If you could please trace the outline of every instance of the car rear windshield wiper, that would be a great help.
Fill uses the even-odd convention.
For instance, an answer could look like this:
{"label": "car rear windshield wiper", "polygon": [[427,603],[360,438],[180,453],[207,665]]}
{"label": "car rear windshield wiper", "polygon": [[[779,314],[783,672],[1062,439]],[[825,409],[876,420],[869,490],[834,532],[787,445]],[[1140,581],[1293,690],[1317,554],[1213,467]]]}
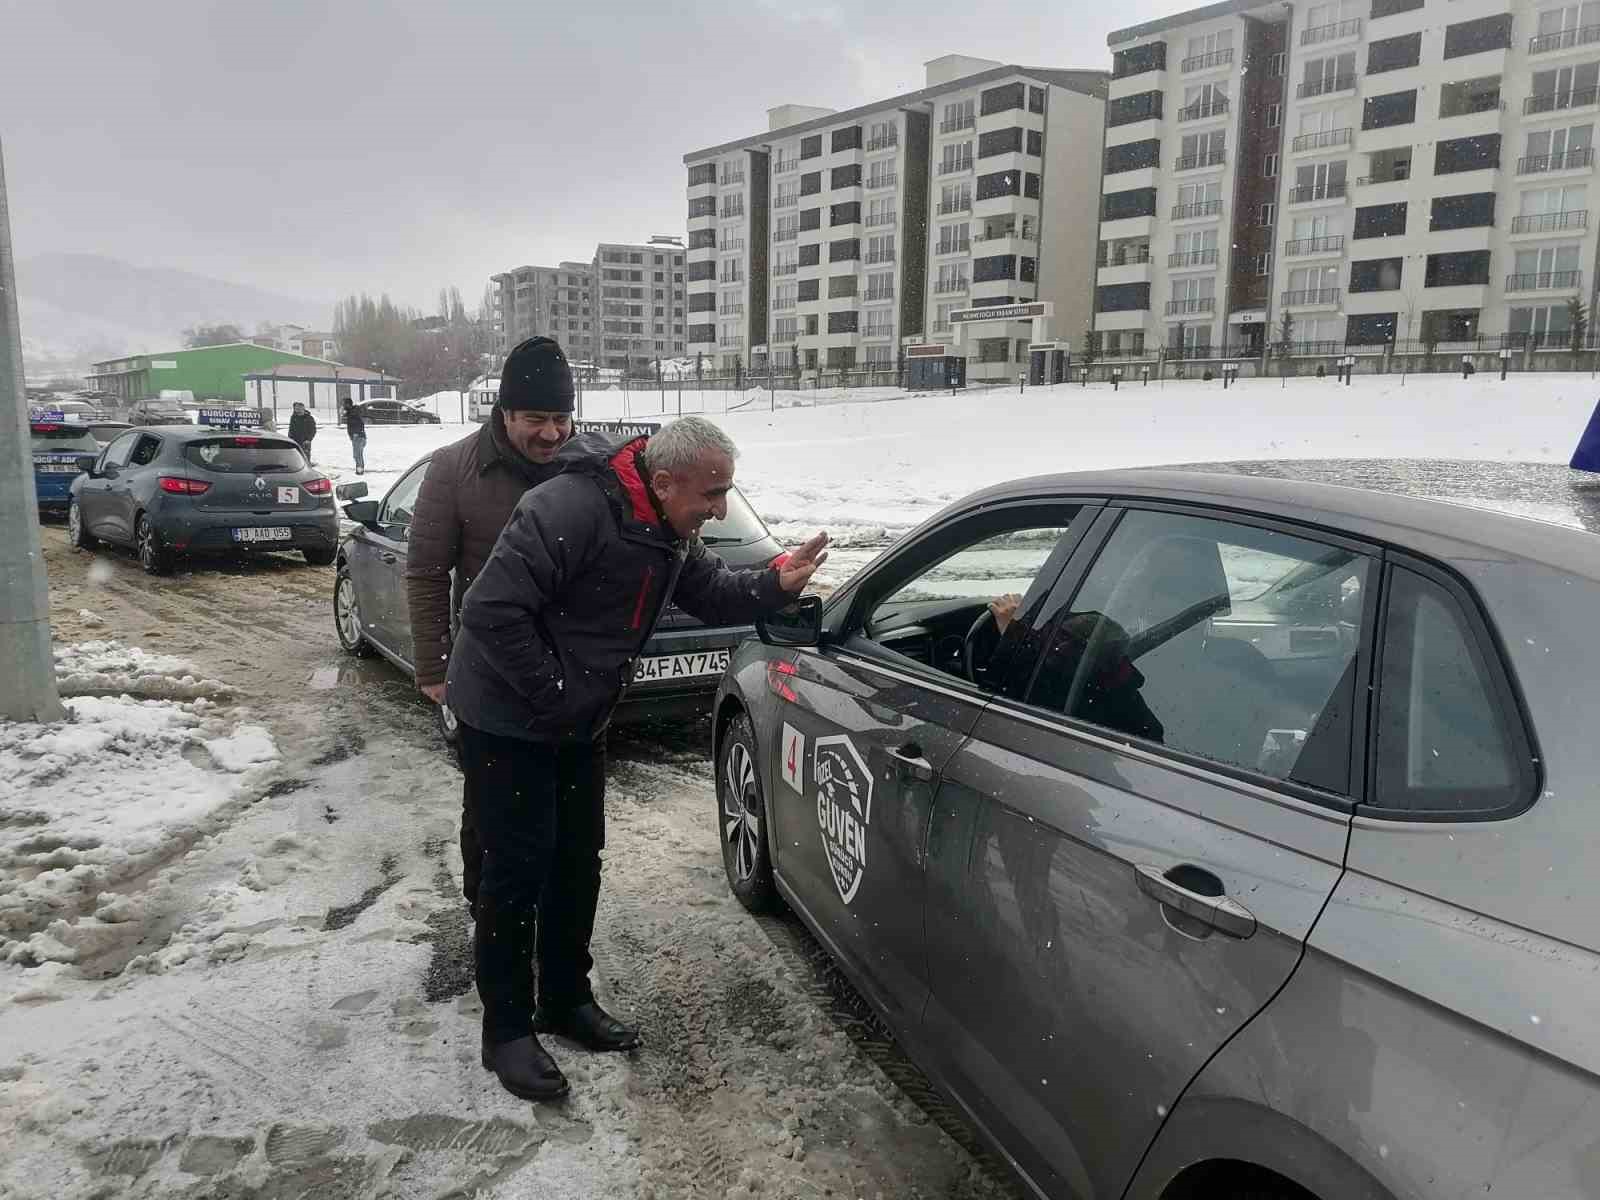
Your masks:
{"label": "car rear windshield wiper", "polygon": [[737,537],[714,536],[706,536],[702,535],[701,540],[705,545],[710,546],[730,544],[737,544],[745,540]]}

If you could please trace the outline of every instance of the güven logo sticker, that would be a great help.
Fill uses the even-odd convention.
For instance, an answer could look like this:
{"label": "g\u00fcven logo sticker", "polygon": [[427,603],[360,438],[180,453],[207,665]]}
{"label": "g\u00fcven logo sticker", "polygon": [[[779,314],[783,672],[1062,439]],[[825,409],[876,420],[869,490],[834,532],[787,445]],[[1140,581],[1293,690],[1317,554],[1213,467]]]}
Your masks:
{"label": "g\u00fcven logo sticker", "polygon": [[817,787],[817,817],[823,846],[835,884],[844,903],[851,903],[863,877],[866,865],[866,837],[871,818],[872,778],[863,759],[847,736],[829,736],[816,739],[814,750],[813,777]]}

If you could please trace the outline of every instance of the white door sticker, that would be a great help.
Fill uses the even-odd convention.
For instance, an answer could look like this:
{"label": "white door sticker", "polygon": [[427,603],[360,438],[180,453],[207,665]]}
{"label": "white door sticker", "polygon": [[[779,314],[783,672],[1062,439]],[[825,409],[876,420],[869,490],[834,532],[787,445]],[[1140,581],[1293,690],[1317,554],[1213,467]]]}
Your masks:
{"label": "white door sticker", "polygon": [[870,823],[873,780],[861,755],[847,736],[830,736],[816,739],[812,777],[817,788],[817,817],[823,846],[835,884],[844,903],[848,905],[856,894],[866,867],[866,835]]}
{"label": "white door sticker", "polygon": [[298,504],[300,500],[299,488],[294,486],[285,487],[281,486],[277,489],[277,496],[279,504]]}
{"label": "white door sticker", "polygon": [[784,782],[799,795],[804,793],[805,736],[785,722],[782,729],[780,773]]}

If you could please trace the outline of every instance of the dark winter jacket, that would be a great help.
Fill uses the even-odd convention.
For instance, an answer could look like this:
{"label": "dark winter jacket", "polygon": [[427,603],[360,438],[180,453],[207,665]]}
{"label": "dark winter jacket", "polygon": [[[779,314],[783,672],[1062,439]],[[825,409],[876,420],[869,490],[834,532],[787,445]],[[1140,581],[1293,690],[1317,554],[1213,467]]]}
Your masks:
{"label": "dark winter jacket", "polygon": [[297,410],[292,413],[288,426],[288,433],[290,438],[301,443],[307,442],[314,438],[317,430],[317,426],[314,416],[307,410]]}
{"label": "dark winter jacket", "polygon": [[346,412],[346,427],[349,437],[353,438],[366,436],[364,412],[359,405],[351,405]]}
{"label": "dark winter jacket", "polygon": [[416,680],[422,686],[444,683],[451,644],[451,616],[459,609],[463,595],[489,557],[503,528],[526,490],[559,473],[559,464],[535,465],[525,458],[506,441],[502,415],[497,408],[481,430],[434,453],[426,471],[410,526],[405,576]]}
{"label": "dark winter jacket", "polygon": [[697,538],[681,541],[664,522],[636,466],[645,438],[618,447],[599,435],[583,435],[562,449],[562,474],[523,496],[494,551],[466,595],[461,612],[461,629],[448,665],[449,703],[463,721],[487,732],[539,742],[593,740],[604,732],[636,659],[668,600],[708,625],[745,624],[790,602],[773,568],[733,572]]}

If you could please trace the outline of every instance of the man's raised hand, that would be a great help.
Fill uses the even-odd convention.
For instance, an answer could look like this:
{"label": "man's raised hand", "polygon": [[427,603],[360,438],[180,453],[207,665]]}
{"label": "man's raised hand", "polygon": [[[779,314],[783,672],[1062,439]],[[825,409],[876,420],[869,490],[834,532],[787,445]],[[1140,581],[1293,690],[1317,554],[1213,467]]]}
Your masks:
{"label": "man's raised hand", "polygon": [[820,532],[790,554],[787,559],[778,569],[780,586],[786,593],[797,594],[803,590],[816,571],[827,559],[828,533]]}

